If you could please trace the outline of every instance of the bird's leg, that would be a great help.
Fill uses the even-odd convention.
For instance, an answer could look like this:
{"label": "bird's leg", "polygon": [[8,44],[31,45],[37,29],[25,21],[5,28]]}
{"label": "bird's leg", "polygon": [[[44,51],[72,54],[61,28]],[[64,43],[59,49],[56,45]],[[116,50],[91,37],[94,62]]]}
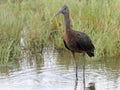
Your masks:
{"label": "bird's leg", "polygon": [[72,54],[74,59],[74,63],[76,75],[76,80],[78,80],[78,68],[75,56],[75,53],[73,51]]}
{"label": "bird's leg", "polygon": [[82,61],[83,59],[82,63],[83,73],[83,86],[84,90],[85,90],[85,53],[83,53],[83,58]]}

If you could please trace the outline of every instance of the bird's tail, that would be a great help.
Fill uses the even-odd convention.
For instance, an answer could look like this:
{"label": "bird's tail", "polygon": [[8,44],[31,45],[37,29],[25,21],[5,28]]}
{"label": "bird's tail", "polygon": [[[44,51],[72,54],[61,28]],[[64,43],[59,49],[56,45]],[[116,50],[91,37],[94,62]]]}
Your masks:
{"label": "bird's tail", "polygon": [[89,51],[85,52],[89,55],[87,56],[93,57],[94,56],[94,52]]}

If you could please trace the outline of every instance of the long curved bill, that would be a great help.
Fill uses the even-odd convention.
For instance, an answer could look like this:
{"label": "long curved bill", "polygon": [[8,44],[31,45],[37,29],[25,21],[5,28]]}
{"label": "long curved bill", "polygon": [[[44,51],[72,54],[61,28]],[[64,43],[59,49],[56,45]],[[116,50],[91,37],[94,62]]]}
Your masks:
{"label": "long curved bill", "polygon": [[62,13],[62,9],[61,9],[56,13],[55,13],[51,20],[51,23],[53,21],[54,17],[55,17],[61,13]]}

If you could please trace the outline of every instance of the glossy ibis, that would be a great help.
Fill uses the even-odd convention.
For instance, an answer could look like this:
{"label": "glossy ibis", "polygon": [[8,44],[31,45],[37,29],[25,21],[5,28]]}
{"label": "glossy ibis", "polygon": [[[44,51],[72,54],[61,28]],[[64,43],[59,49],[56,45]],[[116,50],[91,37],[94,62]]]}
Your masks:
{"label": "glossy ibis", "polygon": [[[60,14],[60,13],[64,15],[64,19],[65,25],[66,30],[65,31],[63,37],[64,44],[67,49],[71,51],[74,59],[74,63],[76,72],[76,78],[78,81],[78,71],[77,71],[78,69],[75,56],[75,52],[82,53],[83,53],[84,56],[86,52],[88,55],[89,56],[91,57],[94,56],[94,49],[95,49],[93,44],[92,43],[92,42],[88,35],[83,32],[72,30],[74,29],[71,29],[70,25],[69,10],[67,6],[65,5],[53,16],[52,21],[54,17]],[[85,76],[85,62],[83,59],[83,76]],[[85,85],[85,78],[83,81]],[[85,89],[85,86],[84,87]]]}

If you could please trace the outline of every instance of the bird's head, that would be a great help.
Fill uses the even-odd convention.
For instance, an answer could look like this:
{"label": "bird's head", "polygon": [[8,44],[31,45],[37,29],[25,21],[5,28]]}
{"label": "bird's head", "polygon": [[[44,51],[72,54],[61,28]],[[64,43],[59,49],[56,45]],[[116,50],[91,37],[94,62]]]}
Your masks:
{"label": "bird's head", "polygon": [[65,5],[56,13],[55,14],[52,19],[53,20],[55,16],[56,16],[62,13],[64,15],[67,13],[69,13],[68,7]]}
{"label": "bird's head", "polygon": [[68,7],[65,5],[54,15],[57,15],[61,13],[64,14],[69,13]]}

